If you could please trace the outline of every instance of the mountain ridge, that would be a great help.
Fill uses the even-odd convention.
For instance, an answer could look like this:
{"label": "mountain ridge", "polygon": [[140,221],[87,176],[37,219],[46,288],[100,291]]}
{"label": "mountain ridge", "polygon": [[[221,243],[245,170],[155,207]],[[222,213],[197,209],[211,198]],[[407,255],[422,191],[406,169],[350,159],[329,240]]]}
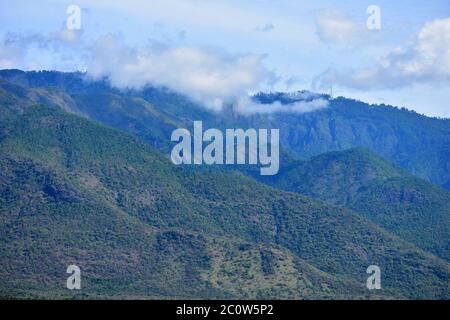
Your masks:
{"label": "mountain ridge", "polygon": [[[119,90],[109,86],[107,79],[96,81],[89,80],[83,73],[68,73],[48,71],[36,72],[27,72],[16,70],[0,70],[0,79],[18,86],[25,90],[52,88],[61,95],[47,101],[34,100],[34,103],[56,104],[67,110],[131,133],[166,153],[170,148],[170,132],[179,127],[191,127],[194,120],[202,120],[205,127],[226,128],[232,127],[253,128],[263,127],[280,129],[281,146],[287,152],[302,158],[309,158],[326,152],[343,150],[355,147],[363,147],[407,170],[417,176],[447,188],[450,183],[450,135],[450,120],[427,117],[414,112],[385,105],[371,105],[358,101],[340,97],[329,100],[329,107],[317,111],[299,114],[294,113],[287,115],[282,113],[267,115],[256,114],[248,116],[233,115],[227,112],[217,113],[209,111],[185,97],[163,88],[146,87],[142,90]],[[257,94],[254,99],[263,103],[278,101],[289,103],[306,99],[300,92],[298,96],[279,93]],[[20,93],[15,97],[20,101]]]}
{"label": "mountain ridge", "polygon": [[[40,106],[30,108],[7,123],[2,122],[2,131],[5,135],[0,144],[1,162],[2,238],[2,279],[13,279],[3,291],[35,295],[40,289],[49,294],[66,295],[54,281],[64,274],[63,262],[74,263],[80,258],[86,271],[87,297],[102,295],[113,296],[125,291],[128,296],[139,296],[146,292],[152,296],[174,297],[175,287],[185,293],[176,297],[282,297],[279,287],[287,289],[293,279],[302,280],[287,291],[293,297],[314,298],[423,297],[449,298],[446,284],[450,276],[449,264],[401,240],[349,210],[324,204],[306,197],[273,189],[238,174],[214,172],[186,172],[170,165],[169,161],[157,151],[132,136],[54,108]],[[365,268],[375,260],[384,270],[384,292],[372,293],[365,291]],[[215,245],[205,238],[231,237],[242,244],[249,243],[250,248],[220,243]],[[274,266],[256,267],[254,260],[269,259]],[[144,274],[157,274],[143,283],[141,279]],[[251,279],[259,279],[260,286],[253,288]],[[272,269],[277,270],[275,276],[271,276]],[[170,271],[171,279],[163,275]],[[196,234],[208,235],[198,239]],[[292,294],[300,289],[300,295]],[[256,250],[255,245],[264,248]]]}
{"label": "mountain ridge", "polygon": [[331,152],[314,157],[306,161],[298,161],[287,167],[275,177],[266,179],[268,183],[282,189],[301,193],[326,202],[344,206],[361,213],[375,223],[424,249],[428,250],[449,261],[450,245],[448,239],[450,239],[450,192],[413,176],[406,171],[393,165],[384,159],[375,155],[367,150],[358,148],[348,150]]}

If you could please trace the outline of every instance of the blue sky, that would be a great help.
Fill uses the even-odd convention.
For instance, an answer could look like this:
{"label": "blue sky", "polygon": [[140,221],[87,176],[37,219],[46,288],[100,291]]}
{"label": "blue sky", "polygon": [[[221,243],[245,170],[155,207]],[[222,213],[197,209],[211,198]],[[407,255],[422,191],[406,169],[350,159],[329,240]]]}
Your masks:
{"label": "blue sky", "polygon": [[[94,76],[109,76],[113,85],[125,87],[148,84],[173,85],[174,90],[186,93],[212,107],[224,100],[241,95],[241,91],[306,89],[327,92],[332,82],[334,95],[342,95],[376,103],[386,103],[406,107],[431,116],[450,117],[450,2],[446,0],[422,1],[409,0],[387,1],[324,1],[250,0],[204,1],[199,0],[125,1],[2,1],[0,3],[0,68],[82,70],[86,69]],[[81,30],[66,30],[67,8],[70,4],[81,7]],[[369,5],[377,5],[381,11],[381,29],[369,30],[366,25],[369,15],[366,11]]]}

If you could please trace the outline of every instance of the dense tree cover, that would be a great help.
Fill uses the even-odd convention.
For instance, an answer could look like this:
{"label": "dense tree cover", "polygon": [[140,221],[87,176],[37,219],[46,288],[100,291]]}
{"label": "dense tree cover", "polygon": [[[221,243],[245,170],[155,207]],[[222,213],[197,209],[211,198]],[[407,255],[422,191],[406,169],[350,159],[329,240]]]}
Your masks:
{"label": "dense tree cover", "polygon": [[107,81],[88,81],[82,73],[66,73],[49,71],[35,72],[25,72],[17,70],[1,70],[0,75],[0,100],[2,100],[2,87],[20,102],[15,105],[29,104],[28,102],[59,105],[69,111],[74,112],[126,131],[148,142],[166,153],[169,149],[170,134],[175,127],[191,127],[194,120],[202,120],[205,127],[230,128],[280,128],[281,147],[287,152],[302,158],[307,158],[331,151],[343,150],[355,147],[363,147],[407,170],[415,175],[448,188],[450,183],[450,119],[429,118],[408,110],[387,105],[371,105],[358,101],[341,97],[330,100],[330,96],[301,92],[295,94],[277,93],[259,93],[253,99],[267,104],[277,101],[287,104],[320,97],[329,101],[329,107],[314,112],[304,113],[279,113],[264,115],[243,116],[230,112],[230,107],[221,113],[210,112],[182,96],[161,88],[148,87],[141,90],[130,90],[120,91],[109,86]]}
{"label": "dense tree cover", "polygon": [[[2,106],[0,152],[0,276],[2,280],[0,294],[5,297],[72,297],[81,298],[104,297],[217,298],[440,298],[449,299],[448,284],[450,277],[450,264],[394,236],[353,211],[317,201],[302,195],[274,189],[237,173],[189,171],[174,167],[164,156],[146,143],[119,131],[65,112],[56,107],[34,106],[25,108],[23,112],[12,112],[11,105]],[[74,262],[83,269],[83,289],[77,294],[65,289],[66,267]],[[383,271],[383,291],[370,292],[365,289],[366,267],[372,264],[378,264]]]}
{"label": "dense tree cover", "polygon": [[385,160],[364,149],[352,149],[347,151],[331,152],[315,157],[307,161],[297,161],[288,166],[278,175],[272,178],[265,179],[265,182],[286,190],[298,192],[330,203],[342,205],[355,210],[377,224],[406,240],[449,261],[450,257],[450,193],[439,187],[413,176],[405,171],[394,166]]}

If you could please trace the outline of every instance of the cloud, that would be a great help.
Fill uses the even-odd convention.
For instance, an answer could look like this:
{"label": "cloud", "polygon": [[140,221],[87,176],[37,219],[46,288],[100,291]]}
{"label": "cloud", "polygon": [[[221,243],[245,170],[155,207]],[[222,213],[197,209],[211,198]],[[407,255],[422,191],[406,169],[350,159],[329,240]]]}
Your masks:
{"label": "cloud", "polygon": [[56,67],[60,67],[65,65],[69,68],[73,66],[73,57],[77,56],[81,57],[81,50],[83,49],[78,46],[81,42],[82,30],[70,30],[63,28],[61,30],[44,35],[36,33],[7,33],[0,45],[0,69],[14,68],[31,69],[52,69]]}
{"label": "cloud", "polygon": [[0,68],[3,69],[15,68],[16,66],[20,65],[23,59],[23,50],[20,44],[13,40],[6,37],[0,45]]}
{"label": "cloud", "polygon": [[359,45],[367,41],[370,36],[365,23],[354,20],[348,17],[338,10],[326,9],[328,10],[322,10],[317,13],[315,17],[316,27],[316,33],[320,40],[325,43],[338,45],[347,47],[351,47]]}
{"label": "cloud", "polygon": [[53,69],[57,66],[67,65],[69,70],[78,65],[77,69],[86,69],[88,78],[95,80],[107,78],[112,86],[122,89],[141,89],[147,86],[164,87],[186,96],[210,110],[219,111],[228,106],[235,105],[236,111],[244,114],[282,112],[304,112],[313,111],[324,106],[323,101],[302,102],[286,105],[276,103],[269,105],[260,105],[250,99],[249,94],[270,87],[282,80],[262,64],[266,56],[258,54],[232,54],[218,48],[180,45],[168,45],[150,40],[148,45],[136,47],[126,45],[122,37],[114,35],[105,35],[88,44],[80,39],[83,33],[64,29],[47,35],[31,34],[27,35],[11,34],[0,46],[0,68],[11,68],[21,66],[25,69]]}
{"label": "cloud", "polygon": [[283,104],[277,101],[270,104],[262,104],[254,102],[250,98],[246,97],[241,97],[236,103],[236,111],[244,115],[259,114],[287,113],[304,113],[316,111],[324,108],[328,107],[329,103],[328,100],[321,98],[315,98],[311,100],[303,101],[299,101],[287,104]]}
{"label": "cloud", "polygon": [[259,25],[253,29],[255,30],[253,31],[260,32],[268,32],[272,31],[275,27],[272,23],[267,23],[263,25]]}
{"label": "cloud", "polygon": [[450,80],[450,18],[439,19],[426,23],[414,38],[412,42],[401,48],[396,48],[386,55],[379,59],[375,65],[370,67],[347,70],[328,70],[317,77],[315,81],[317,88],[322,85],[326,86],[332,83],[346,87],[364,90],[371,89],[393,89],[421,83],[448,83]]}
{"label": "cloud", "polygon": [[4,38],[2,43],[0,43],[0,68],[16,68],[19,66],[23,67],[26,63],[27,57],[28,52],[32,49],[49,50],[50,46],[49,40],[45,37],[38,34],[7,33]]}
{"label": "cloud", "polygon": [[54,41],[63,43],[72,46],[76,46],[74,45],[80,44],[83,31],[82,29],[78,30],[74,29],[68,29],[63,27],[60,31],[53,33],[50,34],[48,38],[49,41]]}
{"label": "cloud", "polygon": [[184,46],[174,47],[153,44],[145,47],[129,47],[117,36],[108,35],[99,38],[92,47],[92,62],[88,67],[88,75],[95,79],[107,77],[113,86],[121,88],[142,88],[147,85],[165,87],[187,96],[213,110],[221,110],[224,105],[241,97],[248,95],[249,91],[256,90],[263,84],[275,81],[275,76],[265,68],[262,63],[264,56],[252,54],[230,54],[217,49],[201,47]]}

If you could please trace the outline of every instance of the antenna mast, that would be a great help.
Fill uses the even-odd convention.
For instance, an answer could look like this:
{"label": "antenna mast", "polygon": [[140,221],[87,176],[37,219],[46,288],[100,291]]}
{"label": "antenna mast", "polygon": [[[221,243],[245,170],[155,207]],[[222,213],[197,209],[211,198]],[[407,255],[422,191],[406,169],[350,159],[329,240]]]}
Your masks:
{"label": "antenna mast", "polygon": [[333,100],[333,84],[331,81],[330,86],[330,100]]}

